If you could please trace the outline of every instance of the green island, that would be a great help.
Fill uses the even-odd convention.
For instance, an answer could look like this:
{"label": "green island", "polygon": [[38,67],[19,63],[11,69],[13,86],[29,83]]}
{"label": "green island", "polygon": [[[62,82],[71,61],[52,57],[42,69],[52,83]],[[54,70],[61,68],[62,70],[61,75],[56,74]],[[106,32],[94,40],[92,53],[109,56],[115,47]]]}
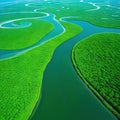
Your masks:
{"label": "green island", "polygon": [[120,48],[119,50],[120,44],[120,34],[110,33],[103,33],[99,34],[96,34],[84,39],[84,40],[81,41],[74,46],[72,54],[72,59],[75,67],[78,73],[87,86],[96,94],[105,105],[107,107],[120,119],[120,101],[119,103],[120,97],[120,93],[119,95],[120,89]]}
{"label": "green island", "polygon": [[[43,73],[46,67],[49,62],[56,47],[60,45],[63,42],[73,37],[81,32],[81,28],[76,25],[64,22],[61,22],[64,26],[66,28],[66,32],[43,45],[18,57],[12,59],[1,61],[0,62],[1,69],[0,70],[0,80],[1,78],[0,91],[1,91],[0,96],[2,99],[0,102],[1,109],[0,110],[1,115],[0,116],[0,120],[6,120],[10,119],[21,120],[27,120],[31,114],[40,96],[41,87],[42,81]],[[74,29],[74,30],[72,33],[71,30]]]}

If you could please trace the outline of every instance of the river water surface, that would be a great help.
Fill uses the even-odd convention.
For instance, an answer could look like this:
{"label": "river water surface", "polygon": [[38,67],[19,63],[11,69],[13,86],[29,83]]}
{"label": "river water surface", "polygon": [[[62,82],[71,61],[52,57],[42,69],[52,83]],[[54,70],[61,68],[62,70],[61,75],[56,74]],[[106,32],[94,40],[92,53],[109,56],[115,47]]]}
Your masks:
{"label": "river water surface", "polygon": [[117,118],[107,109],[104,106],[97,98],[86,86],[79,77],[73,66],[71,58],[73,46],[80,40],[89,36],[95,33],[108,32],[116,32],[120,33],[120,29],[114,29],[98,27],[82,21],[69,21],[76,24],[82,27],[83,28],[83,32],[77,36],[67,41],[61,45],[56,49],[54,54],[44,73],[42,88],[42,97],[33,113],[30,119],[33,120],[117,120]]}

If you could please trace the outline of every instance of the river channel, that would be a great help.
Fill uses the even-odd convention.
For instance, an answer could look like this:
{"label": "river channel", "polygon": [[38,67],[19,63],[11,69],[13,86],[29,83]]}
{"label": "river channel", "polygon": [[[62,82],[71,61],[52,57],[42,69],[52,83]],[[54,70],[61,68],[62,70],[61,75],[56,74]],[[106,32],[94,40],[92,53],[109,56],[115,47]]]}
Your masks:
{"label": "river channel", "polygon": [[117,120],[117,118],[101,103],[98,99],[88,88],[83,82],[78,75],[73,66],[71,58],[72,53],[72,49],[75,44],[82,39],[87,37],[93,34],[98,33],[107,32],[111,32],[120,33],[120,29],[115,29],[99,27],[93,25],[83,21],[78,21],[66,20],[67,22],[71,22],[78,25],[82,27],[83,29],[82,33],[75,37],[65,42],[56,49],[53,56],[44,73],[42,88],[42,96],[35,108],[31,117],[29,118],[32,120]]}

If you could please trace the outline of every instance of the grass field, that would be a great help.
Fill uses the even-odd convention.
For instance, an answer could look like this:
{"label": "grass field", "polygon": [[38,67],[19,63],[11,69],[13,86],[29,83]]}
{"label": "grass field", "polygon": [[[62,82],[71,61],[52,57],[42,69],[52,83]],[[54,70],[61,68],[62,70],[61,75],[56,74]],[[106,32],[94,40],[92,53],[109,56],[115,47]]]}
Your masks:
{"label": "grass field", "polygon": [[[39,40],[53,29],[53,25],[50,23],[46,21],[39,20],[35,19],[37,20],[26,20],[26,21],[31,23],[33,24],[29,27],[22,28],[18,29],[4,29],[0,28],[0,49],[18,49],[25,48],[34,44],[39,41]],[[23,22],[21,21],[23,20],[19,21],[19,22]],[[25,22],[25,20],[23,21]]]}
{"label": "grass field", "polygon": [[[31,114],[34,107],[40,96],[41,85],[42,81],[43,73],[46,67],[46,66],[50,60],[55,49],[58,46],[63,42],[76,35],[81,32],[81,28],[78,27],[78,26],[68,23],[62,22],[66,29],[66,32],[62,35],[57,37],[43,45],[18,57],[8,60],[0,61],[0,68],[1,66],[0,73],[0,82],[1,80],[0,89],[0,98],[2,98],[0,102],[0,120],[7,120],[11,119],[20,120],[27,120]],[[72,33],[71,31],[72,29]]]}
{"label": "grass field", "polygon": [[110,33],[102,33],[100,34],[96,34],[85,39],[81,41],[74,47],[73,52],[73,57],[72,55],[74,65],[77,70],[79,74],[83,80],[88,86],[102,101],[120,120],[120,34]]}

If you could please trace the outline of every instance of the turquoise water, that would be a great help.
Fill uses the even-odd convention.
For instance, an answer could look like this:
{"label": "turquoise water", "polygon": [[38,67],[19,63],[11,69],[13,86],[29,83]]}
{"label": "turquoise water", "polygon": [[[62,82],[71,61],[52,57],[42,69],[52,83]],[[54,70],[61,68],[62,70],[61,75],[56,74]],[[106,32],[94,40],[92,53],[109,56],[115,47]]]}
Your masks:
{"label": "turquoise water", "polygon": [[71,20],[70,22],[74,23],[80,26],[82,26],[83,30],[83,32],[77,36],[72,39],[71,39],[64,43],[56,49],[51,61],[48,65],[44,73],[42,88],[42,96],[37,105],[30,119],[31,120],[117,120],[117,118],[108,110],[105,107],[86,86],[79,77],[74,68],[72,62],[71,58],[72,50],[73,46],[80,40],[89,36],[95,33],[108,32],[116,32],[120,33],[120,29],[112,29],[99,27],[95,26],[83,21],[73,21]]}
{"label": "turquoise water", "polygon": [[[38,47],[46,42],[50,40],[58,35],[62,34],[64,31],[64,29],[62,25],[55,19],[55,15],[54,14],[50,14],[49,16],[41,18],[42,17],[38,18],[41,20],[45,20],[53,24],[54,25],[54,29],[49,33],[46,35],[36,43],[33,45],[29,47],[23,49],[15,50],[0,50],[0,60],[3,60],[12,58],[22,54],[37,47]],[[25,27],[27,27],[25,26],[30,24],[29,22],[25,23],[27,22],[22,22],[22,24],[18,26],[16,27],[18,28]],[[7,24],[8,25],[4,27],[10,27],[12,26],[13,28],[13,25],[11,25],[11,22]]]}

